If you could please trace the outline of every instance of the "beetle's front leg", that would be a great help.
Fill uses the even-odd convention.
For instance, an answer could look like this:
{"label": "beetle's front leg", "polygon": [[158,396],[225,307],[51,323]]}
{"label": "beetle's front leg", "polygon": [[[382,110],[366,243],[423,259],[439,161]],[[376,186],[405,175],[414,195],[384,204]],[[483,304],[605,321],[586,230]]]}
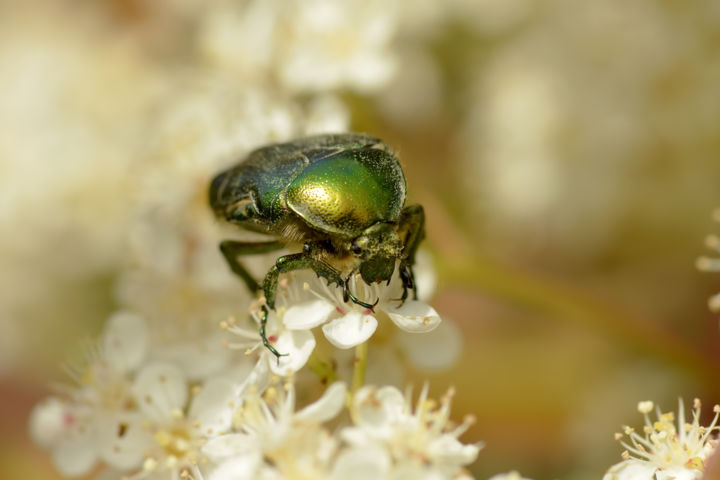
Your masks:
{"label": "beetle's front leg", "polygon": [[279,353],[275,347],[270,343],[266,335],[266,326],[268,318],[269,312],[267,305],[261,305],[262,312],[261,316],[260,323],[261,324],[259,333],[261,337],[263,344],[271,353],[275,355],[278,363],[281,356],[286,356],[290,354],[285,353]]}
{"label": "beetle's front leg", "polygon": [[417,290],[414,278],[413,266],[415,262],[415,256],[420,243],[425,238],[425,232],[424,227],[425,221],[424,208],[420,205],[412,205],[403,209],[399,221],[399,233],[404,240],[403,242],[404,246],[399,270],[403,286],[403,293],[400,301],[402,305],[408,297],[408,289],[413,289],[413,299],[417,301]]}
{"label": "beetle's front leg", "polygon": [[286,273],[294,270],[311,269],[319,276],[327,279],[328,283],[335,283],[339,285],[343,284],[342,278],[339,272],[331,266],[311,256],[311,252],[307,249],[302,253],[285,255],[277,259],[275,265],[269,270],[264,279],[262,286],[266,301],[262,308],[261,324],[260,333],[264,346],[274,354],[279,362],[279,357],[287,355],[279,353],[268,340],[265,331],[269,309],[274,309],[278,282],[280,273]]}
{"label": "beetle's front leg", "polygon": [[263,289],[268,307],[274,310],[277,286],[280,273],[287,273],[295,270],[310,269],[314,271],[318,276],[326,279],[330,284],[334,283],[342,287],[344,283],[339,271],[326,263],[311,256],[309,252],[285,255],[278,258],[274,266],[268,271],[263,282]]}
{"label": "beetle's front leg", "polygon": [[374,313],[374,308],[379,302],[379,297],[373,304],[369,304],[360,300],[351,293],[349,289],[349,283],[352,273],[345,278],[343,285],[343,301],[346,302],[350,300],[354,303],[363,307],[369,310]]}

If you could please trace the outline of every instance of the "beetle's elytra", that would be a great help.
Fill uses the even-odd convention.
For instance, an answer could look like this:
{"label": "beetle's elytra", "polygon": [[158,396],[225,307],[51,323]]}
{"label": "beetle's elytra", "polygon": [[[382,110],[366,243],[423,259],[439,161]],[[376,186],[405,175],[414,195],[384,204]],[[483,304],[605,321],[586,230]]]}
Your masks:
{"label": "beetle's elytra", "polygon": [[[416,294],[412,269],[417,248],[424,235],[424,212],[420,205],[405,206],[406,184],[402,169],[392,149],[380,140],[366,135],[349,133],[321,135],[266,146],[255,150],[235,166],[217,175],[210,185],[210,204],[216,215],[243,228],[268,234],[276,238],[271,242],[251,243],[228,240],[221,243],[220,248],[233,272],[242,278],[251,291],[263,290],[266,300],[262,315],[260,333],[264,344],[276,357],[282,355],[268,342],[265,332],[268,310],[274,308],[278,274],[300,269],[311,269],[318,275],[342,288],[344,299],[371,309],[375,306],[357,299],[348,289],[349,280],[357,271],[366,283],[390,281],[398,261],[403,287],[402,301],[406,300],[409,288]],[[302,244],[302,252],[279,257],[260,285],[238,260],[238,256],[269,252],[293,244]]]}

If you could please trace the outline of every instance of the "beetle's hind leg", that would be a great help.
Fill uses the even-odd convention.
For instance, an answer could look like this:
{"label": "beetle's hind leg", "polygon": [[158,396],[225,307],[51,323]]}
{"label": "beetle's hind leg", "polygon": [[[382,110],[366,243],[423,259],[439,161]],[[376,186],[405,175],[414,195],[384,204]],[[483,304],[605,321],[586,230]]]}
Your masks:
{"label": "beetle's hind leg", "polygon": [[231,240],[227,240],[220,243],[220,249],[232,271],[244,281],[248,289],[253,293],[260,290],[260,286],[244,266],[239,262],[237,257],[241,255],[247,255],[262,254],[277,250],[284,246],[281,242],[277,241],[263,242],[243,242]]}
{"label": "beetle's hind leg", "polygon": [[414,277],[413,267],[417,250],[420,243],[425,238],[425,231],[424,227],[425,221],[424,208],[420,205],[412,205],[403,209],[399,221],[399,233],[404,239],[403,243],[404,245],[399,271],[403,286],[403,291],[400,301],[402,305],[407,298],[409,289],[413,290],[413,299],[418,300],[417,289]]}

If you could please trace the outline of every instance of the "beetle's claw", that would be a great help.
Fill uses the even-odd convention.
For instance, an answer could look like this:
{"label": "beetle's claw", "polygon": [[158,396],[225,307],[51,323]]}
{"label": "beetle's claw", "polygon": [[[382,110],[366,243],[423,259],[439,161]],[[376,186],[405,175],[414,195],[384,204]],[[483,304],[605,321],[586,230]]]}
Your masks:
{"label": "beetle's claw", "polygon": [[399,307],[400,307],[404,304],[408,297],[408,290],[411,289],[413,290],[413,297],[416,301],[417,299],[417,290],[414,285],[409,286],[403,285],[403,292],[400,298],[390,300],[392,301],[396,301],[400,302],[398,306]]}
{"label": "beetle's claw", "polygon": [[373,304],[369,304],[358,299],[348,291],[348,295],[350,300],[354,303],[360,306],[369,310],[373,313],[375,313],[374,309],[375,307],[379,302],[379,297]]}
{"label": "beetle's claw", "polygon": [[403,265],[400,270],[400,276],[402,281],[403,287],[403,292],[401,298],[396,300],[400,301],[400,307],[404,304],[407,299],[408,295],[408,290],[412,289],[413,293],[413,299],[417,301],[417,289],[414,280],[414,276],[411,269],[408,265]]}
{"label": "beetle's claw", "polygon": [[276,351],[272,353],[276,356],[276,362],[278,367],[280,363],[280,357],[287,356],[289,356],[289,353],[279,353]]}
{"label": "beetle's claw", "polygon": [[[266,335],[266,328],[267,320],[269,313],[269,309],[267,304],[262,305],[261,326],[259,334],[262,340],[263,345],[275,356],[278,364],[281,356],[288,356],[288,353],[279,353],[275,347],[270,343]],[[272,306],[269,308],[273,308]]]}

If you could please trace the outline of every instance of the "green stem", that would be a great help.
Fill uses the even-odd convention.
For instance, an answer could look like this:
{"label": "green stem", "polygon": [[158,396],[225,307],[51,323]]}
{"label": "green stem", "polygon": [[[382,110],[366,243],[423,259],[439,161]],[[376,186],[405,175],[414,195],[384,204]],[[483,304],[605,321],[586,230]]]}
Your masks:
{"label": "green stem", "polygon": [[352,399],[359,388],[362,387],[365,381],[365,376],[367,364],[368,349],[367,342],[363,342],[355,347],[354,367],[352,383],[350,395],[347,401],[350,407]]}
{"label": "green stem", "polygon": [[707,379],[716,378],[718,366],[717,361],[664,326],[640,315],[629,313],[607,302],[589,298],[572,286],[542,278],[535,277],[530,274],[498,266],[476,256],[469,255],[460,259],[451,259],[439,266],[440,275],[482,291],[530,308],[551,313],[557,318],[598,330],[608,337],[621,342],[635,350],[651,356],[671,362]]}

